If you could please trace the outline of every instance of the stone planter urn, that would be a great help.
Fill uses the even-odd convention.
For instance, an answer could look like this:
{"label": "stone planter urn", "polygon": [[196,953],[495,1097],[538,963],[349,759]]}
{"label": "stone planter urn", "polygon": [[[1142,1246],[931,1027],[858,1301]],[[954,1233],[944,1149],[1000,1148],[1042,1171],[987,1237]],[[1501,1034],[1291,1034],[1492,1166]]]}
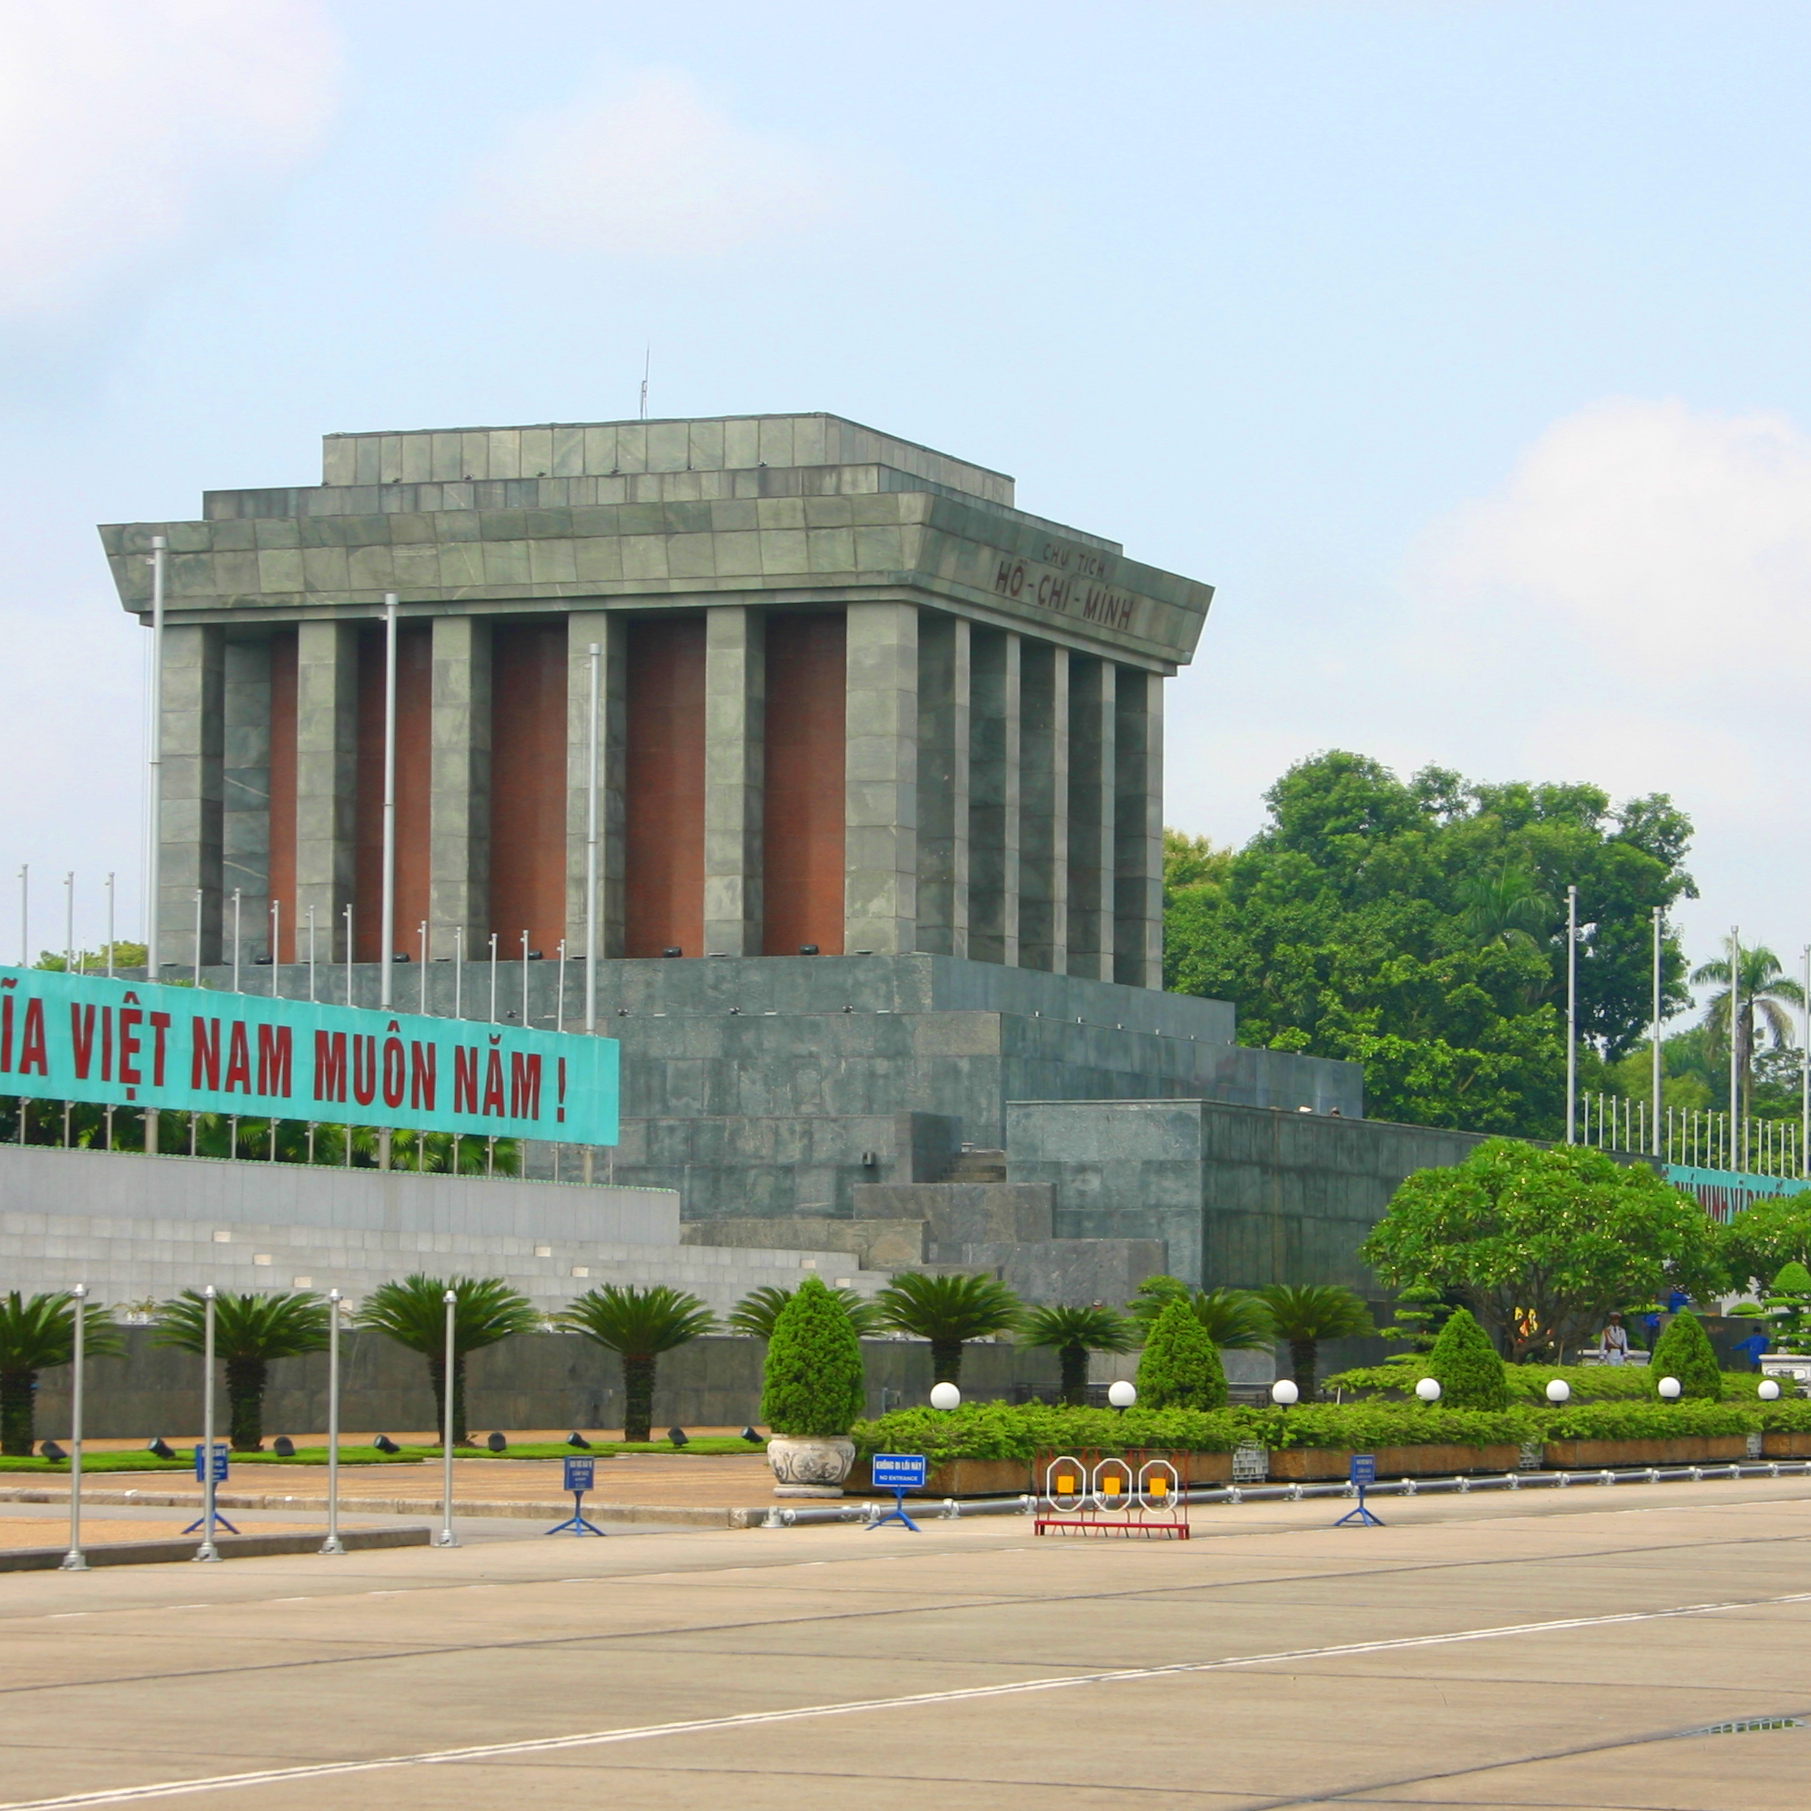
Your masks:
{"label": "stone planter urn", "polygon": [[772,1435],[767,1444],[767,1457],[776,1480],[774,1495],[778,1497],[840,1497],[855,1457],[854,1441],[846,1436],[820,1437]]}

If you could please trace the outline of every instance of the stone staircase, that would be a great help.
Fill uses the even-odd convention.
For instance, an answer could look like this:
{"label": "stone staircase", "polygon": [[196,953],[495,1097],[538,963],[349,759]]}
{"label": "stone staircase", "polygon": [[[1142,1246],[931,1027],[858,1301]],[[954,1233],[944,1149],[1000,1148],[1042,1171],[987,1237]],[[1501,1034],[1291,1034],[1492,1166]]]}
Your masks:
{"label": "stone staircase", "polygon": [[950,1160],[944,1181],[957,1184],[982,1184],[1005,1183],[1008,1175],[1006,1152],[1002,1149],[990,1149],[964,1145]]}

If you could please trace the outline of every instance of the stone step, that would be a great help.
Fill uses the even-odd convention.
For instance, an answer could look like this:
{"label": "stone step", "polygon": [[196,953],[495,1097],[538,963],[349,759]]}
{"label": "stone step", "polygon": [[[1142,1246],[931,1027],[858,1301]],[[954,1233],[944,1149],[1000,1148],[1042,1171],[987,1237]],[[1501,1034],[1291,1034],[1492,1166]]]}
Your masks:
{"label": "stone step", "polygon": [[1007,1163],[1005,1150],[968,1148],[958,1152],[952,1157],[946,1179],[951,1182],[970,1183],[1005,1182],[1007,1178]]}

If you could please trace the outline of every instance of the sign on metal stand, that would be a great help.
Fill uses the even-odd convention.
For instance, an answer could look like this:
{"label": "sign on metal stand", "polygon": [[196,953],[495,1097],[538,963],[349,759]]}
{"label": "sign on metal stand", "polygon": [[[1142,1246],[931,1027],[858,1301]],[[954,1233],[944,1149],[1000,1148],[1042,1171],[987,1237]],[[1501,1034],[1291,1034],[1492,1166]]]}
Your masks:
{"label": "sign on metal stand", "polygon": [[1335,1526],[1353,1523],[1360,1525],[1381,1526],[1381,1521],[1366,1506],[1366,1490],[1376,1482],[1376,1458],[1370,1454],[1355,1454],[1350,1462],[1349,1482],[1357,1491],[1357,1506],[1336,1521]]}
{"label": "sign on metal stand", "polygon": [[228,1480],[230,1447],[224,1442],[215,1442],[212,1447],[211,1466],[207,1461],[207,1448],[198,1443],[193,1449],[194,1476],[202,1484],[207,1501],[203,1516],[182,1531],[185,1536],[203,1530],[210,1522],[236,1535],[241,1532],[212,1505],[218,1485]]}
{"label": "sign on metal stand", "polygon": [[574,1515],[546,1532],[552,1535],[567,1532],[580,1536],[588,1534],[602,1537],[605,1532],[585,1517],[583,1510],[583,1496],[594,1487],[595,1457],[574,1455],[565,1457],[563,1488],[574,1496]]}
{"label": "sign on metal stand", "polygon": [[904,1511],[904,1497],[908,1491],[923,1490],[928,1480],[928,1458],[922,1455],[875,1454],[871,1464],[872,1478],[876,1488],[891,1490],[895,1499],[894,1508],[869,1523],[869,1531],[896,1520],[914,1533],[922,1530]]}

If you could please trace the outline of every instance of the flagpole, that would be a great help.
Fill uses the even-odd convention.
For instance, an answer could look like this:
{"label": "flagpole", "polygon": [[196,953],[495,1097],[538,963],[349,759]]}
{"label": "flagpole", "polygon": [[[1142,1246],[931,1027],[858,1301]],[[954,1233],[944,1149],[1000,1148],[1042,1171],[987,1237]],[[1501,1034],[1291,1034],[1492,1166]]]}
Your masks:
{"label": "flagpole", "polygon": [[379,1008],[387,1012],[391,1006],[394,961],[397,684],[397,593],[385,593],[384,769]]}
{"label": "flagpole", "polygon": [[1578,896],[1576,884],[1567,887],[1567,1061],[1566,1144],[1571,1145],[1577,1141],[1577,911]]}

